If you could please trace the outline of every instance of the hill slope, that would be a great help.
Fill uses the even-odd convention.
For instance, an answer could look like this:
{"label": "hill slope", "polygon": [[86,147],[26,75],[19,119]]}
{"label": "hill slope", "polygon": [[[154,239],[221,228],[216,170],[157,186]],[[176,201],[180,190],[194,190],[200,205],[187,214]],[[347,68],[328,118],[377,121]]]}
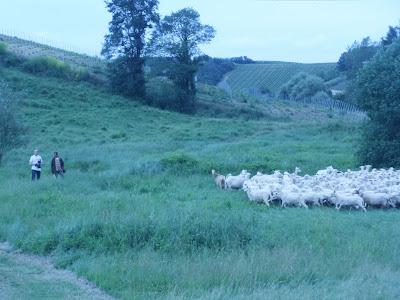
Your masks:
{"label": "hill slope", "polygon": [[39,43],[5,35],[0,34],[0,40],[6,43],[9,50],[20,56],[25,57],[51,56],[68,63],[73,66],[81,67],[85,67],[90,71],[95,73],[102,72],[106,66],[105,61],[99,58],[87,55],[77,53],[57,48]]}
{"label": "hill slope", "polygon": [[[354,152],[358,129],[350,124],[334,121],[323,125],[305,122],[249,121],[192,117],[156,110],[108,93],[85,83],[73,83],[56,79],[28,75],[17,70],[3,69],[2,77],[19,100],[19,116],[30,129],[28,144],[6,155],[4,165],[0,170],[0,240],[8,240],[16,247],[28,252],[50,255],[58,267],[67,268],[92,281],[112,295],[126,299],[202,298],[207,299],[282,298],[395,298],[400,292],[398,283],[400,262],[397,255],[400,248],[398,212],[373,211],[363,214],[352,211],[339,212],[326,208],[308,210],[269,208],[249,203],[243,193],[218,191],[209,173],[212,167],[226,173],[246,169],[251,171],[292,170],[297,166],[310,173],[329,165],[344,169],[356,167]],[[45,162],[43,180],[35,184],[30,183],[27,162],[32,148],[40,149]],[[67,174],[64,181],[56,181],[49,175],[49,162],[52,152],[58,150],[66,161]]]}
{"label": "hill slope", "polygon": [[233,71],[228,73],[225,77],[223,84],[228,86],[233,92],[240,92],[244,90],[255,89],[267,89],[273,92],[278,92],[281,86],[290,80],[292,76],[300,72],[304,72],[316,75],[333,70],[336,67],[334,63],[302,64],[298,63],[272,62],[273,63],[250,64],[239,64]]}

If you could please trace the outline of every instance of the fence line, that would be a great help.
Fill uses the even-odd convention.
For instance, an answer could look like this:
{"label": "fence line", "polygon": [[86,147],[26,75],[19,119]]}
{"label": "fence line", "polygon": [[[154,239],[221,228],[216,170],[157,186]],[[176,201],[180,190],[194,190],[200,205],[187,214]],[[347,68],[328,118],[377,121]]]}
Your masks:
{"label": "fence line", "polygon": [[[347,102],[342,101],[330,98],[316,98],[310,97],[305,99],[283,99],[285,100],[299,104],[304,106],[311,105],[327,109],[333,113],[339,114],[345,117],[355,121],[363,121],[369,118],[368,117],[367,114],[356,106]],[[247,88],[239,91],[239,94],[244,95],[252,96],[258,99],[266,101],[274,100],[277,98],[272,95],[268,95],[262,94],[258,88]],[[232,99],[234,94],[232,89],[227,82],[225,77],[217,86],[226,91]]]}

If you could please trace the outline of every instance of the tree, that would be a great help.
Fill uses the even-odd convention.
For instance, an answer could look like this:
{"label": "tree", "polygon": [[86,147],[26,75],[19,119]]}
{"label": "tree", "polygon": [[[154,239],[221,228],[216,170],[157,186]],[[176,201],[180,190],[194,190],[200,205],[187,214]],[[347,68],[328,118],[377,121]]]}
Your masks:
{"label": "tree", "polygon": [[370,120],[365,125],[362,142],[360,146],[359,155],[361,162],[371,164],[377,167],[400,167],[400,60],[400,39],[397,39],[393,44],[385,48],[381,48],[375,57],[368,63],[364,67],[360,72],[355,81],[355,88],[357,101],[360,107],[367,112]]}
{"label": "tree", "polygon": [[111,84],[121,92],[129,96],[145,97],[144,56],[146,41],[146,32],[150,29],[158,22],[159,16],[157,12],[158,6],[158,0],[106,0],[107,9],[112,15],[112,19],[109,25],[109,33],[105,37],[105,43],[102,52],[103,55],[109,59],[113,59],[110,70],[111,72]]}
{"label": "tree", "polygon": [[379,48],[377,44],[371,41],[370,37],[365,37],[361,43],[355,42],[348,49],[348,50],[341,55],[337,64],[337,69],[341,72],[345,72],[349,79],[355,78],[358,71],[363,67],[364,63],[368,61],[375,55]]}
{"label": "tree", "polygon": [[7,94],[5,90],[4,85],[0,85],[0,164],[5,153],[10,150],[21,145],[22,141],[21,137],[25,129],[16,121],[15,114],[15,101]]}
{"label": "tree", "polygon": [[152,53],[172,58],[173,60],[173,65],[169,73],[169,77],[174,83],[177,89],[177,94],[179,105],[179,110],[184,113],[190,113],[194,111],[196,90],[195,83],[195,75],[197,71],[201,52],[198,45],[210,42],[215,37],[215,31],[213,27],[201,24],[199,13],[191,8],[185,8],[181,10],[163,18],[158,25],[152,36],[150,49]]}
{"label": "tree", "polygon": [[389,26],[389,29],[387,35],[383,38],[382,38],[381,42],[383,46],[388,46],[392,44],[396,39],[400,37],[400,27],[397,27]]}

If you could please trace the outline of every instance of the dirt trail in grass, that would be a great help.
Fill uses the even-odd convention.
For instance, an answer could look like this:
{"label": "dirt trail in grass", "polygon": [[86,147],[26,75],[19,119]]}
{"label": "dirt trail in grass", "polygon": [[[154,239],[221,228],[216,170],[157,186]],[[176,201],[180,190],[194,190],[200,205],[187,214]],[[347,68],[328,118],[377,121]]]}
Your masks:
{"label": "dirt trail in grass", "polygon": [[23,254],[17,251],[13,251],[8,243],[0,243],[0,294],[2,299],[100,299],[108,300],[115,299],[106,294],[89,282],[79,278],[73,272],[62,270],[58,270],[51,264],[49,260],[44,258]]}

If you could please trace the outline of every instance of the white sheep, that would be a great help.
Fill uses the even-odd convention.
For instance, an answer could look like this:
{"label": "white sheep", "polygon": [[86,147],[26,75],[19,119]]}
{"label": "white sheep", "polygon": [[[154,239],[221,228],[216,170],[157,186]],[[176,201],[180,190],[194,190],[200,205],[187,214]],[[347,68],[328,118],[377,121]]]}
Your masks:
{"label": "white sheep", "polygon": [[253,201],[259,203],[263,203],[267,205],[268,206],[270,206],[270,202],[272,201],[271,196],[271,190],[267,189],[268,188],[260,189],[253,189],[249,187],[244,187],[243,189],[247,194],[250,201]]}
{"label": "white sheep", "polygon": [[335,192],[331,195],[330,199],[335,206],[337,210],[340,210],[343,206],[346,207],[354,207],[357,209],[361,209],[366,212],[366,207],[363,198],[362,199],[359,195],[353,194],[346,194],[342,193],[340,194]]}
{"label": "white sheep", "polygon": [[237,176],[233,176],[230,174],[227,175],[226,180],[226,185],[228,189],[241,189],[243,186],[244,182],[250,178],[251,174],[244,170],[243,169],[242,173]]}
{"label": "white sheep", "polygon": [[297,193],[295,193],[288,191],[283,191],[279,194],[279,198],[280,198],[282,202],[281,206],[284,208],[288,205],[293,205],[306,208],[308,209],[308,207],[305,202],[303,198]]}
{"label": "white sheep", "polygon": [[355,192],[364,200],[364,201],[367,205],[371,206],[382,207],[387,208],[389,205],[392,206],[390,200],[390,195],[389,195],[385,193],[379,193],[368,191],[364,192],[359,190]]}

